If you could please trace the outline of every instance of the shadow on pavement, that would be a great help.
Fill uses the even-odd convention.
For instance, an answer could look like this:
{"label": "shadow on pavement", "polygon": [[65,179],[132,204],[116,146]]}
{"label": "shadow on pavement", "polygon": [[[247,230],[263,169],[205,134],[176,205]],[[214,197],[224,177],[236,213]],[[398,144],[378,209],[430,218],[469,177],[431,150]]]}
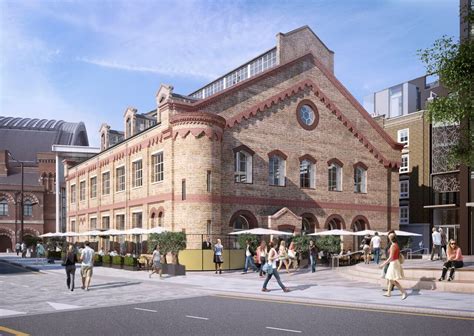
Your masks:
{"label": "shadow on pavement", "polygon": [[313,284],[309,285],[304,285],[292,286],[288,286],[288,289],[289,287],[291,291],[302,291],[310,288],[313,287],[317,286],[316,284]]}
{"label": "shadow on pavement", "polygon": [[123,287],[128,286],[140,284],[143,282],[115,282],[100,284],[95,285],[91,285],[90,288],[92,290],[99,290],[111,288]]}

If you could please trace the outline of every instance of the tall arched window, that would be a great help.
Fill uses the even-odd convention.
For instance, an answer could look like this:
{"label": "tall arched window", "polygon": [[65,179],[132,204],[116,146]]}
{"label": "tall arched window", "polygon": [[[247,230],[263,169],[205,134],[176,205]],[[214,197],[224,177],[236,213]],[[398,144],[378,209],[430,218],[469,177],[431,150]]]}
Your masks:
{"label": "tall arched window", "polygon": [[153,228],[155,227],[156,223],[156,216],[154,212],[152,214],[151,212],[150,219],[150,227]]}
{"label": "tall arched window", "polygon": [[8,202],[6,198],[0,198],[0,216],[7,216],[8,214]]}
{"label": "tall arched window", "polygon": [[234,181],[237,183],[252,183],[253,167],[253,157],[254,153],[251,149],[244,145],[241,145],[233,149],[234,155]]}
{"label": "tall arched window", "polygon": [[315,188],[315,166],[314,162],[308,159],[304,159],[300,161],[300,187],[303,188]]}
{"label": "tall arched window", "polygon": [[232,224],[233,224],[233,227],[234,231],[248,230],[249,228],[249,223],[247,219],[244,215],[240,215],[236,217]]}
{"label": "tall arched window", "polygon": [[342,191],[342,164],[339,160],[335,159],[328,161],[328,190],[331,191]]}
{"label": "tall arched window", "polygon": [[359,193],[366,193],[367,191],[367,167],[363,164],[359,162],[359,163],[355,164],[354,167],[354,192]]}
{"label": "tall arched window", "polygon": [[24,201],[23,208],[23,214],[25,217],[28,216],[32,216],[33,214],[33,206],[31,200],[28,199]]}
{"label": "tall arched window", "polygon": [[158,226],[161,227],[163,226],[164,222],[164,214],[163,212],[159,212],[158,217]]}
{"label": "tall arched window", "polygon": [[285,186],[285,159],[279,155],[272,155],[269,159],[269,185],[280,186]]}

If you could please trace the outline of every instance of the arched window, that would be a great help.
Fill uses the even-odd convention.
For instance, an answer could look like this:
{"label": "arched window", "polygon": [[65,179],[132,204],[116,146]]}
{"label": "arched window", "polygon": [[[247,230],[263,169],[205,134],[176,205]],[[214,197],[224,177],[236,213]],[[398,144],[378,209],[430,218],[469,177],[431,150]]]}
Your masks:
{"label": "arched window", "polygon": [[328,230],[343,229],[345,228],[345,225],[341,216],[337,215],[331,215],[326,222],[326,226]]}
{"label": "arched window", "polygon": [[315,188],[315,164],[312,162],[308,160],[302,160],[300,163],[300,187],[303,188]]}
{"label": "arched window", "polygon": [[233,149],[234,153],[234,181],[237,183],[252,183],[253,167],[253,156],[254,152],[251,149],[244,145],[242,145]]}
{"label": "arched window", "polygon": [[328,163],[328,190],[331,191],[342,191],[342,164],[337,160],[333,160]]}
{"label": "arched window", "polygon": [[7,216],[8,214],[8,202],[6,198],[0,198],[0,216]]}
{"label": "arched window", "polygon": [[158,226],[161,227],[163,226],[164,222],[164,214],[163,212],[159,212],[158,217]]}
{"label": "arched window", "polygon": [[249,223],[247,219],[244,215],[238,215],[234,220],[232,224],[233,224],[233,227],[234,231],[248,230],[249,228]]}
{"label": "arched window", "polygon": [[28,216],[32,216],[33,214],[33,206],[31,200],[28,199],[24,201],[23,208],[23,214],[25,217]]}
{"label": "arched window", "polygon": [[279,155],[272,155],[269,159],[269,185],[280,186],[285,186],[285,159]]}
{"label": "arched window", "polygon": [[367,167],[362,164],[358,164],[354,165],[354,192],[359,193],[366,193],[367,191]]}
{"label": "arched window", "polygon": [[151,212],[150,219],[150,227],[153,228],[155,227],[156,223],[156,215],[154,211],[152,214]]}

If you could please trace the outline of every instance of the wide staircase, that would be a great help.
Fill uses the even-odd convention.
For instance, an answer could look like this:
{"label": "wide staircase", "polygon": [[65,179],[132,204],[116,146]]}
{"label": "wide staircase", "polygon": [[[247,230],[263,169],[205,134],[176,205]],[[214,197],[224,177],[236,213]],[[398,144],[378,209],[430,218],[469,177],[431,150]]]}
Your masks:
{"label": "wide staircase", "polygon": [[[453,281],[438,281],[441,275],[443,265],[443,261],[432,261],[424,259],[412,260],[405,260],[403,266],[405,278],[400,281],[403,287],[415,290],[430,290],[450,292],[467,293],[474,294],[474,256],[469,256],[464,258],[465,268],[456,269]],[[342,267],[338,268],[339,273],[344,277],[353,280],[378,284],[382,287],[386,287],[386,280],[382,278],[382,270],[372,262],[371,264],[360,263],[352,266]]]}

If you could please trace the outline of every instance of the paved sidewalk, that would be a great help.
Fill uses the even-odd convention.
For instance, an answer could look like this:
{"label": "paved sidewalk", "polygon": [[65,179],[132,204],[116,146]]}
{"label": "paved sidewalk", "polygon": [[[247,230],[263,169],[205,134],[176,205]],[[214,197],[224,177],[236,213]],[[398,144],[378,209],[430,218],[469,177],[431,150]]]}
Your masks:
{"label": "paved sidewalk", "polygon": [[[263,298],[331,305],[353,306],[391,310],[444,314],[459,316],[474,317],[474,294],[463,294],[431,291],[427,290],[414,291],[408,290],[409,297],[402,302],[400,292],[394,290],[392,298],[383,297],[379,286],[368,283],[347,280],[336,270],[320,267],[315,274],[304,270],[291,275],[281,272],[282,282],[291,289],[291,293],[283,293],[273,278],[269,284],[270,293],[262,293],[261,290],[264,279],[253,273],[243,275],[238,272],[226,272],[220,276],[210,272],[188,272],[186,276],[171,277],[165,276],[165,280],[159,280],[157,276],[149,280],[148,272],[135,272],[102,267],[94,267],[94,275],[90,292],[83,291],[79,288],[72,293],[66,290],[64,269],[58,264],[35,265],[32,261],[1,254],[0,258],[39,269],[39,272],[28,275],[8,275],[0,277],[1,292],[7,295],[0,297],[0,319],[2,309],[28,313],[59,310],[47,302],[73,305],[79,308],[106,306],[158,300],[169,300],[187,297],[208,295],[213,294],[243,296],[251,298]],[[80,287],[79,269],[76,273],[76,286]]]}

